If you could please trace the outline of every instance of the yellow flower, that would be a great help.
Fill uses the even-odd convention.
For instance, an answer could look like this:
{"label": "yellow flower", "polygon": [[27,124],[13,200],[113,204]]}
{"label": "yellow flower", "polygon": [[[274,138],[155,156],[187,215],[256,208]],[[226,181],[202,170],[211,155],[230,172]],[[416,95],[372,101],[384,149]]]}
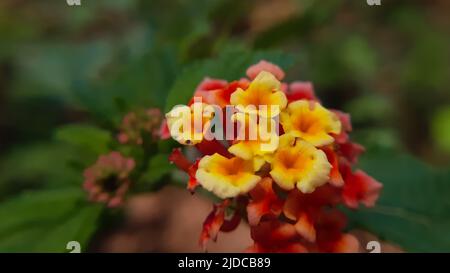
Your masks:
{"label": "yellow flower", "polygon": [[280,137],[280,145],[272,160],[272,170],[270,174],[275,182],[282,188],[286,190],[291,190],[296,186],[302,193],[311,193],[318,187],[326,183],[329,179],[329,175],[331,167],[324,152],[318,149],[309,143],[299,139],[296,140],[292,135],[286,134]]}
{"label": "yellow flower", "polygon": [[[228,150],[232,154],[246,160],[253,161],[254,171],[258,171],[263,166],[266,161],[270,161],[270,158],[274,151],[278,148],[279,138],[277,130],[279,124],[273,119],[260,117],[251,119],[248,114],[239,113],[233,116],[239,125],[243,125],[245,130],[240,131],[237,137],[241,139],[233,144]],[[243,135],[245,131],[244,139],[240,136],[241,132]],[[255,133],[252,136],[251,132]],[[249,121],[253,119],[253,122]]]}
{"label": "yellow flower", "polygon": [[[248,88],[244,91],[243,89],[239,88],[231,95],[230,100],[231,104],[235,105],[239,111],[248,113],[255,112],[259,113],[264,116],[269,117],[278,115],[280,111],[287,107],[287,99],[284,93],[280,89],[281,84],[275,77],[274,75],[266,71],[261,71],[258,75],[250,84]],[[267,112],[258,111],[259,106],[263,106],[267,107]]]}
{"label": "yellow flower", "polygon": [[167,124],[172,137],[181,144],[186,145],[193,145],[199,143],[203,140],[204,134],[209,125],[209,122],[212,116],[210,107],[206,104],[197,102],[190,106],[180,105],[175,107],[169,112],[166,115]]}
{"label": "yellow flower", "polygon": [[270,158],[273,151],[267,151],[261,150],[261,146],[265,143],[257,140],[249,140],[245,141],[240,141],[232,146],[227,150],[232,154],[241,158],[252,162],[254,171],[259,171],[266,161],[270,161]]}
{"label": "yellow flower", "polygon": [[196,174],[197,181],[206,189],[214,193],[218,196],[224,199],[234,197],[240,194],[249,192],[260,180],[262,178],[254,174],[252,163],[251,161],[246,161],[238,157],[234,157],[229,159],[216,153],[210,156],[205,156],[200,160]]}
{"label": "yellow flower", "polygon": [[341,124],[338,117],[332,112],[323,107],[317,102],[313,102],[305,100],[299,100],[289,104],[286,111],[281,114],[281,123],[285,132],[297,137],[299,137],[317,147],[327,145],[333,142],[334,138],[329,134],[339,134],[341,130]]}

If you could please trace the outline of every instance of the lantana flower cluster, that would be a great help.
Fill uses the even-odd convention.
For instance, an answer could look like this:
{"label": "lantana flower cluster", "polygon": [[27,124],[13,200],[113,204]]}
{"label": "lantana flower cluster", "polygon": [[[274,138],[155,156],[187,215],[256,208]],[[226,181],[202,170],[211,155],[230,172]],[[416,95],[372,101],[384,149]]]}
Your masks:
{"label": "lantana flower cluster", "polygon": [[89,199],[96,202],[105,203],[110,207],[117,207],[123,203],[124,197],[130,186],[131,182],[129,178],[130,172],[135,168],[135,161],[131,158],[127,158],[118,152],[114,151],[108,154],[100,156],[95,164],[86,169],[84,173],[85,180],[83,186],[85,190],[89,192]]}
{"label": "lantana flower cluster", "polygon": [[118,141],[123,144],[131,143],[139,145],[143,145],[143,133],[146,133],[150,139],[155,141],[159,139],[160,131],[160,127],[162,115],[161,111],[157,108],[149,108],[149,109],[131,112],[125,115],[122,122],[120,126],[120,131],[118,135]]}
{"label": "lantana flower cluster", "polygon": [[[121,206],[124,203],[126,195],[132,185],[132,181],[131,176],[133,171],[135,171],[136,163],[135,159],[124,155],[118,151],[112,151],[107,154],[100,155],[95,163],[84,170],[84,178],[83,188],[88,194],[90,201],[101,203],[105,203],[108,207],[113,208]],[[125,115],[120,125],[116,140],[121,144],[143,146],[145,140],[154,142],[160,139],[162,118],[162,112],[157,108],[149,108],[149,109],[133,111]]]}
{"label": "lantana flower cluster", "polygon": [[[204,222],[199,244],[205,249],[209,239],[216,240],[220,231],[227,232],[236,228],[242,220],[249,222],[253,243],[246,251],[253,252],[357,252],[360,245],[354,236],[345,232],[347,217],[338,209],[341,204],[356,210],[360,204],[369,207],[374,205],[382,188],[381,184],[361,170],[355,170],[354,166],[364,148],[350,140],[349,135],[352,129],[349,115],[340,111],[327,109],[315,95],[312,84],[308,82],[283,82],[286,73],[277,65],[262,61],[247,69],[247,77],[230,82],[220,79],[205,78],[193,93],[193,97],[184,108],[190,115],[174,115],[175,108],[166,115],[166,131],[181,144],[196,147],[198,158],[189,158],[177,147],[168,159],[190,176],[187,187],[192,193],[200,186],[224,200],[215,206]],[[213,139],[206,137],[211,130],[211,119],[219,114],[224,127],[236,129],[231,138]],[[206,110],[211,104],[223,112],[210,110],[208,115],[201,115],[200,127],[190,119],[186,121],[187,116],[195,120],[195,106],[201,106]],[[224,116],[226,107],[231,105],[239,110],[228,119]],[[259,131],[264,127],[271,139],[263,138]],[[276,120],[276,127],[267,128],[266,122]],[[248,126],[252,120],[261,126],[254,127]],[[192,125],[187,127],[174,126],[181,123]],[[237,137],[241,127],[244,137]],[[260,111],[262,105],[269,111]]]}

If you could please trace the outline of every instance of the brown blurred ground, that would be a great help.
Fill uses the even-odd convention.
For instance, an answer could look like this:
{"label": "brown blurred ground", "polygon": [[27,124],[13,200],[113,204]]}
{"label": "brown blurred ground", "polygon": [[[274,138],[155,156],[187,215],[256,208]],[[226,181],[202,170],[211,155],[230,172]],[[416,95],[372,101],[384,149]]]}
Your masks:
{"label": "brown blurred ground", "polygon": [[[203,252],[198,244],[198,237],[204,220],[212,208],[212,202],[200,195],[192,195],[186,190],[174,187],[167,187],[157,193],[140,195],[132,198],[126,206],[126,220],[123,226],[109,231],[99,236],[92,250],[96,252]],[[252,244],[249,229],[246,224],[241,223],[235,231],[228,233],[220,233],[217,243],[211,242],[208,247],[208,252],[241,252]],[[368,241],[377,240],[375,236],[363,231],[352,232],[359,238],[362,246],[366,245]],[[401,251],[398,247],[382,242],[381,247],[381,252],[397,252]],[[361,252],[367,252],[366,250],[361,248]]]}

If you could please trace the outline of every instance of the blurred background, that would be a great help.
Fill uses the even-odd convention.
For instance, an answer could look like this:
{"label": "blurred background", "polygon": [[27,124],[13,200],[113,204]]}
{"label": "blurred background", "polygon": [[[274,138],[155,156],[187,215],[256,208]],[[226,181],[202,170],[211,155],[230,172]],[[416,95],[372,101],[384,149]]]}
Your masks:
{"label": "blurred background", "polygon": [[[369,6],[365,0],[346,1],[330,0],[251,0],[243,1],[221,0],[151,0],[81,0],[81,6],[70,6],[63,0],[1,0],[0,5],[0,222],[0,251],[65,252],[65,242],[76,239],[82,242],[83,251],[157,252],[201,251],[196,242],[202,222],[212,207],[210,199],[199,194],[192,197],[176,179],[163,159],[174,143],[160,142],[152,164],[146,170],[143,190],[129,198],[123,210],[110,210],[88,203],[81,188],[84,169],[95,162],[97,156],[117,147],[113,140],[122,118],[126,113],[142,108],[157,107],[164,111],[179,97],[187,99],[203,76],[242,77],[247,66],[262,58],[272,60],[287,70],[287,80],[313,81],[317,95],[327,107],[343,110],[351,114],[354,127],[352,138],[367,148],[359,165],[385,185],[378,206],[372,210],[348,212],[351,229],[365,230],[398,247],[385,246],[385,251],[450,251],[450,70],[450,2],[443,0],[381,0],[381,6]],[[211,251],[240,251],[251,243],[248,228],[243,224],[236,232],[219,236],[218,244],[211,244]],[[223,74],[230,70],[237,74]],[[362,239],[373,235],[362,234]]]}

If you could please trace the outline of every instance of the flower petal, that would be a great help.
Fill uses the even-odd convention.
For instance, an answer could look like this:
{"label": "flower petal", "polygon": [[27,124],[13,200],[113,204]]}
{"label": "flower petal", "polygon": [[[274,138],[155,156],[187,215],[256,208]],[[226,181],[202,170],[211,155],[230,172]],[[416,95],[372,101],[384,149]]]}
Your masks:
{"label": "flower petal", "polygon": [[214,193],[223,199],[233,197],[250,191],[260,180],[262,178],[254,174],[253,166],[252,162],[245,161],[237,157],[235,157],[228,159],[216,153],[210,156],[205,156],[200,160],[198,169],[196,173],[196,178],[201,185],[206,189]]}
{"label": "flower petal", "polygon": [[283,202],[278,197],[274,191],[272,187],[272,179],[265,177],[267,178],[262,179],[258,184],[250,193],[251,200],[248,205],[247,208],[248,221],[251,226],[255,226],[259,223],[261,218],[266,215],[271,215],[278,216],[281,212]]}
{"label": "flower petal", "polygon": [[229,203],[229,201],[227,200],[219,204],[213,206],[213,210],[211,212],[207,217],[204,222],[202,231],[200,235],[199,244],[205,251],[207,242],[210,240],[216,241],[218,233],[225,219],[225,210]]}
{"label": "flower petal", "polygon": [[301,138],[306,141],[309,142],[315,146],[322,146],[330,144],[334,141],[332,134],[338,135],[341,131],[341,123],[336,115],[316,102],[312,102],[305,100],[299,100],[289,104],[286,112],[284,112],[280,115],[281,119],[281,123],[285,132]]}
{"label": "flower petal", "polygon": [[291,83],[287,92],[285,92],[287,98],[289,102],[291,102],[299,100],[309,100],[318,101],[318,100],[315,95],[313,86],[311,82],[303,82],[297,81]]}
{"label": "flower petal", "polygon": [[258,63],[249,67],[246,72],[247,76],[252,80],[256,78],[258,74],[259,74],[263,71],[265,71],[269,72],[274,75],[277,79],[281,81],[285,76],[285,74],[283,70],[278,66],[272,63],[263,60]]}
{"label": "flower petal", "polygon": [[[280,89],[281,84],[275,77],[274,75],[266,71],[261,71],[258,75],[250,84],[248,88],[245,91],[239,88],[231,95],[230,100],[231,104],[235,105],[240,112],[249,113],[257,112],[266,117],[272,117],[278,115],[280,111],[286,107],[287,101],[285,94]],[[265,106],[268,112],[261,112],[257,109],[261,106]],[[253,109],[248,108],[250,105]],[[276,108],[273,111],[272,107]]]}
{"label": "flower petal", "polygon": [[359,203],[363,203],[366,207],[370,207],[374,206],[377,199],[382,188],[382,184],[377,181],[362,171],[358,170],[354,173],[346,167],[347,169],[344,177],[345,181],[342,193],[343,199],[346,205],[351,208],[357,208]]}
{"label": "flower petal", "polygon": [[344,181],[341,174],[339,170],[339,157],[334,150],[330,147],[326,147],[322,149],[325,153],[327,156],[328,161],[330,162],[332,167],[330,171],[330,183],[335,186],[337,187],[341,187],[344,185]]}
{"label": "flower petal", "polygon": [[313,220],[309,214],[305,213],[301,213],[295,225],[295,228],[298,233],[304,238],[310,242],[315,242],[316,238],[316,231],[314,225]]}
{"label": "flower petal", "polygon": [[[307,142],[301,140],[297,140],[294,146],[280,146],[272,160],[272,170],[270,174],[276,183],[285,190],[291,190],[296,186],[302,193],[309,193],[314,191],[316,187],[318,187],[324,184],[328,181],[331,167],[324,152],[316,148]],[[282,136],[280,143],[287,143],[286,139],[290,136]]]}

